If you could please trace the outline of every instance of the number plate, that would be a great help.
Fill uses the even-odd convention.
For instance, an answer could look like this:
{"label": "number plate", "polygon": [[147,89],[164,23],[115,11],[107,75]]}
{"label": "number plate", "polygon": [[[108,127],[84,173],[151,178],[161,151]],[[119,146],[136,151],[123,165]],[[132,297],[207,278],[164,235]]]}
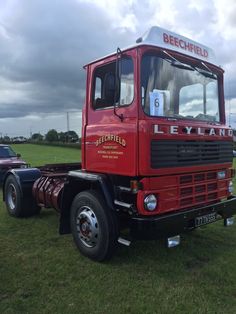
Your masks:
{"label": "number plate", "polygon": [[211,223],[215,221],[216,221],[217,217],[217,214],[215,213],[211,213],[206,215],[200,216],[195,218],[195,227],[197,227]]}

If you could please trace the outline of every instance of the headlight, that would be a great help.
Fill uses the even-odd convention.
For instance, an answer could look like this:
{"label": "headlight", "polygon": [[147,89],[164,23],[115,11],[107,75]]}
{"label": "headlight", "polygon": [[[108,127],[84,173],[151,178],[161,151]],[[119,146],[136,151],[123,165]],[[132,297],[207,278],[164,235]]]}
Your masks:
{"label": "headlight", "polygon": [[147,196],[144,199],[144,206],[146,210],[150,211],[154,211],[156,209],[157,205],[157,199],[155,195],[151,194]]}
{"label": "headlight", "polygon": [[228,192],[232,194],[234,189],[233,186],[233,182],[231,181],[229,181],[228,186]]}
{"label": "headlight", "polygon": [[19,168],[27,168],[27,165],[23,164],[19,166],[21,167]]}

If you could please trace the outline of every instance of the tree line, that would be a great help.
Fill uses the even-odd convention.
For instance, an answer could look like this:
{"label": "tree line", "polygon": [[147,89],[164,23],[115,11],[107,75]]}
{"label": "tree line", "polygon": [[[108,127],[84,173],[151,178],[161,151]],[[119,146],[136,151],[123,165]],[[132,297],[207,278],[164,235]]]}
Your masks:
{"label": "tree line", "polygon": [[62,132],[58,132],[54,129],[50,129],[45,135],[43,135],[39,133],[35,133],[29,138],[28,138],[21,136],[14,137],[10,137],[6,135],[4,136],[0,136],[0,143],[6,144],[15,143],[24,143],[34,141],[32,142],[37,142],[62,143],[79,143],[80,145],[80,139],[78,135],[75,131]]}
{"label": "tree line", "polygon": [[78,134],[74,131],[61,132],[57,132],[55,129],[50,129],[43,137],[43,135],[39,133],[35,133],[31,136],[31,140],[34,141],[40,142],[44,141],[48,142],[52,142],[71,143],[75,143],[79,142],[79,138]]}

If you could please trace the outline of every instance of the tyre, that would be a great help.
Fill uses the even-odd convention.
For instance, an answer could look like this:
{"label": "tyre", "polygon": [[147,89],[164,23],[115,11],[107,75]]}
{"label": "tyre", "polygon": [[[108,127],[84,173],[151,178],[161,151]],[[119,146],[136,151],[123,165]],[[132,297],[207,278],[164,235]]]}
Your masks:
{"label": "tyre", "polygon": [[33,195],[25,195],[23,198],[22,192],[20,188],[20,186],[16,179],[13,175],[9,175],[9,176],[6,181],[4,190],[6,207],[8,212],[11,216],[18,217],[26,217],[34,215],[39,213],[41,209],[39,206],[37,206],[32,196]]}
{"label": "tyre", "polygon": [[117,246],[118,235],[119,235],[118,221],[116,213],[108,209],[104,200],[98,191],[85,191],[78,194],[74,199],[71,208],[71,229],[74,240],[80,252],[85,256],[96,261],[103,261],[112,257]]}

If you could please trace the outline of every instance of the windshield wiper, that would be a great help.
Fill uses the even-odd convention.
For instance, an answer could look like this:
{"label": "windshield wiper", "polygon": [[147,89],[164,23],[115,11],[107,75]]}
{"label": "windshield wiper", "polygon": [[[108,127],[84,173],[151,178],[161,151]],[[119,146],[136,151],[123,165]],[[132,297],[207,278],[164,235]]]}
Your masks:
{"label": "windshield wiper", "polygon": [[162,51],[170,58],[171,58],[172,61],[168,60],[167,58],[166,61],[170,62],[172,66],[182,69],[184,69],[193,71],[196,69],[190,65],[186,64],[181,62],[171,55],[164,50]]}
{"label": "windshield wiper", "polygon": [[191,70],[189,71],[194,71],[195,69],[190,65],[177,61],[173,60],[171,63],[172,66],[182,69]]}
{"label": "windshield wiper", "polygon": [[202,69],[197,69],[198,72],[204,76],[208,78],[217,79],[217,78],[216,74],[215,74],[211,72],[206,71]]}
{"label": "windshield wiper", "polygon": [[217,79],[217,75],[213,73],[207,65],[203,62],[200,63],[208,70],[205,70],[197,68],[196,69],[198,72],[206,77],[214,79]]}
{"label": "windshield wiper", "polygon": [[208,70],[204,70],[181,62],[171,55],[164,50],[162,51],[173,61],[166,59],[166,61],[170,62],[172,66],[183,69],[194,71],[196,71],[206,77],[214,79],[217,79],[217,75],[213,73],[207,65],[203,62],[200,63]]}

